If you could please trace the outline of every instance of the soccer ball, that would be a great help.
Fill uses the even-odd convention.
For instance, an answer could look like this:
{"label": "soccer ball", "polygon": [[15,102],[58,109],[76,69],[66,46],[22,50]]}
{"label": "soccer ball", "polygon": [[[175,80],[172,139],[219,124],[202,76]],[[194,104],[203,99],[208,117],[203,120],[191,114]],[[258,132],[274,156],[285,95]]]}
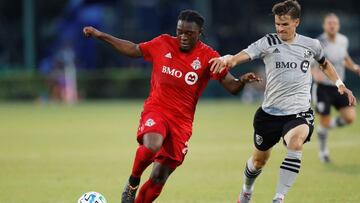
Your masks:
{"label": "soccer ball", "polygon": [[91,191],[93,192],[88,192],[84,194],[79,198],[78,203],[107,203],[107,202],[104,196],[101,194],[97,192]]}

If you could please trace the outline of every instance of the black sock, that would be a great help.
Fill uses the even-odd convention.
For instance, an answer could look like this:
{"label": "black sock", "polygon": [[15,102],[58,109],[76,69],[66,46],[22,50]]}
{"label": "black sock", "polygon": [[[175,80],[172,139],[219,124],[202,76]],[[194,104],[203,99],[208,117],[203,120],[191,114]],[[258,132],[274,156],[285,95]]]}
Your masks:
{"label": "black sock", "polygon": [[134,187],[138,186],[140,182],[140,178],[132,176],[129,177],[129,182],[130,186]]}

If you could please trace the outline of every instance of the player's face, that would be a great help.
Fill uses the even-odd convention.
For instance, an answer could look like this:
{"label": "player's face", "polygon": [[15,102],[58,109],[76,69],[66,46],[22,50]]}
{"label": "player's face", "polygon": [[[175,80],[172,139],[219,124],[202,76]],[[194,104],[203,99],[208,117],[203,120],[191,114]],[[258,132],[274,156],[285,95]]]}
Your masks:
{"label": "player's face", "polygon": [[275,25],[276,31],[279,37],[284,41],[290,41],[293,39],[294,39],[297,26],[299,25],[300,19],[296,18],[297,19],[292,19],[290,15],[280,15],[282,16],[275,15]]}
{"label": "player's face", "polygon": [[339,19],[335,16],[330,16],[326,18],[325,18],[323,26],[325,32],[330,35],[332,36],[337,35],[335,34],[339,31],[340,27]]}
{"label": "player's face", "polygon": [[196,43],[199,39],[201,32],[201,30],[199,26],[194,22],[190,22],[179,20],[177,25],[177,29],[176,33],[180,46],[180,50],[184,52],[187,52],[194,48],[194,47]]}

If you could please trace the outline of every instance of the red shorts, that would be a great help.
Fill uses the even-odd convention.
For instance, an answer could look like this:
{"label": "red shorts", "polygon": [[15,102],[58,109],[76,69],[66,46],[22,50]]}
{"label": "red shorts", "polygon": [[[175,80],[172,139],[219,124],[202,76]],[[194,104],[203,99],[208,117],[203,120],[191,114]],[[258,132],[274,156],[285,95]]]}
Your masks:
{"label": "red shorts", "polygon": [[180,165],[181,165],[183,161],[188,150],[188,140],[190,139],[192,132],[192,126],[186,123],[182,124],[171,119],[169,119],[164,115],[162,113],[150,111],[144,111],[141,115],[139,126],[137,134],[137,140],[139,144],[143,144],[143,138],[144,134],[149,133],[158,133],[162,135],[164,139],[163,145],[160,150],[156,155],[154,161],[162,164],[174,169]]}

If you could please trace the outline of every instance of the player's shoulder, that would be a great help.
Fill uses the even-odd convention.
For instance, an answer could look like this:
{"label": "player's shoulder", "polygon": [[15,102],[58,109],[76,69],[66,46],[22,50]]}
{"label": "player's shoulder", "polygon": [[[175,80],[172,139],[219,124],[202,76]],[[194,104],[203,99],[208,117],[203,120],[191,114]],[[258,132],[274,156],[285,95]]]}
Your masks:
{"label": "player's shoulder", "polygon": [[257,43],[261,46],[265,48],[275,46],[283,43],[282,42],[282,41],[276,33],[268,33],[266,34],[255,43]]}
{"label": "player's shoulder", "polygon": [[162,35],[157,36],[159,37],[153,38],[158,40],[161,41],[168,41],[168,42],[176,40],[176,38],[168,34],[160,34]]}
{"label": "player's shoulder", "polygon": [[319,38],[314,38],[299,34],[297,34],[299,39],[298,42],[300,44],[303,46],[310,47],[317,47],[321,46]]}
{"label": "player's shoulder", "polygon": [[316,38],[314,38],[299,34],[297,34],[299,38],[299,42],[306,43],[314,43],[320,41]]}
{"label": "player's shoulder", "polygon": [[199,40],[195,46],[195,47],[191,53],[194,54],[199,57],[205,60],[210,60],[211,58],[218,57],[220,56],[218,52],[209,45],[205,43],[200,40]]}
{"label": "player's shoulder", "polygon": [[177,45],[177,41],[176,37],[174,37],[168,34],[162,34],[156,37],[151,40],[153,46],[159,48],[163,46],[168,47],[173,47]]}
{"label": "player's shoulder", "polygon": [[338,33],[337,36],[338,40],[342,43],[347,43],[348,41],[348,40],[347,36],[341,33]]}
{"label": "player's shoulder", "polygon": [[199,41],[198,43],[200,44],[198,46],[201,51],[212,52],[216,52],[214,48],[213,48],[209,45],[200,40]]}
{"label": "player's shoulder", "polygon": [[321,42],[324,42],[324,44],[327,40],[325,33],[323,33],[321,34],[315,38]]}

